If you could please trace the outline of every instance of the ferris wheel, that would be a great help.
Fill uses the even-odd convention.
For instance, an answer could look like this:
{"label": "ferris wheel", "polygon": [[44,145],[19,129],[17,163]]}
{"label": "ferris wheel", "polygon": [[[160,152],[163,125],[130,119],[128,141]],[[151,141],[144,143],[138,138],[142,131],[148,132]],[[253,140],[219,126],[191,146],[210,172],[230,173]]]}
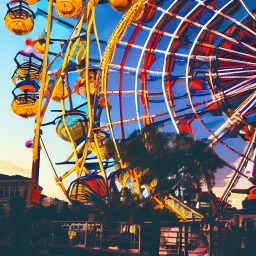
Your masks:
{"label": "ferris wheel", "polygon": [[[120,23],[119,28],[123,26],[123,31],[114,33],[108,45],[105,56],[102,67],[103,73],[102,78],[105,89],[105,94],[111,94],[108,98],[111,102],[118,98],[120,123],[116,124],[110,113],[108,118],[110,125],[113,121],[116,125],[111,127],[112,134],[118,134],[125,138],[130,131],[126,123],[130,122],[131,111],[126,111],[129,100],[126,94],[133,94],[134,105],[133,110],[134,121],[139,129],[150,124],[164,124],[166,129],[193,133],[199,139],[207,140],[209,144],[226,163],[228,167],[236,171],[222,198],[224,201],[229,196],[232,188],[236,185],[248,162],[253,162],[255,153],[255,71],[254,67],[255,35],[255,12],[249,9],[244,1],[171,1],[150,1],[146,3],[142,1],[133,6]],[[119,71],[111,81],[111,74],[104,71],[113,68]],[[239,165],[233,165],[234,159],[239,159]],[[118,91],[117,96],[110,93],[114,89]],[[255,175],[251,169],[250,176]],[[116,46],[114,51],[111,42]]]}
{"label": "ferris wheel", "polygon": [[[39,148],[45,145],[41,140],[40,130],[49,125],[55,126],[57,135],[71,145],[72,152],[62,164],[72,165],[68,172],[56,174],[56,180],[70,200],[88,201],[94,193],[106,198],[110,186],[119,170],[116,165],[124,169],[125,165],[120,156],[119,163],[106,159],[107,151],[106,144],[111,137],[118,154],[117,140],[127,138],[132,131],[153,125],[172,132],[192,132],[196,138],[206,141],[225,162],[228,167],[236,171],[222,198],[225,201],[242,174],[248,162],[254,162],[255,146],[255,74],[256,14],[246,1],[238,0],[213,0],[201,1],[193,0],[159,1],[155,0],[121,1],[109,1],[114,10],[125,12],[108,42],[101,40],[97,32],[97,20],[95,20],[95,10],[106,1],[59,0],[47,2],[43,1],[13,1],[9,2],[5,23],[9,30],[18,35],[28,34],[32,29],[35,15],[43,15],[47,20],[47,29],[36,39],[26,41],[28,47],[16,56],[17,69],[13,76],[15,86],[12,108],[15,113],[23,117],[36,116],[36,130],[33,150],[35,175],[32,179],[37,180]],[[60,102],[59,114],[53,121],[44,123],[43,119],[50,101]],[[52,25],[56,22],[70,33],[66,38],[57,39],[53,37],[54,31]],[[35,14],[29,6],[36,3],[48,6],[48,11],[39,6]],[[76,179],[66,187],[63,181],[76,172]],[[233,165],[234,159],[239,159],[239,165]],[[108,170],[116,170],[108,177]],[[81,97],[78,105],[77,96]]]}

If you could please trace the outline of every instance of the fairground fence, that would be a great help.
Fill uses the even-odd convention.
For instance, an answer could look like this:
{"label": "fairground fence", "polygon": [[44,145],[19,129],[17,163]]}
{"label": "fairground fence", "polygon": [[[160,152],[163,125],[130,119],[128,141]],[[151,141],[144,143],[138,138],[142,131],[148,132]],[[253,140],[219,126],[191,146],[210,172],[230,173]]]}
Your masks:
{"label": "fairground fence", "polygon": [[[141,224],[121,223],[92,222],[74,221],[58,221],[50,223],[46,221],[38,221],[32,223],[30,229],[19,233],[21,246],[34,246],[59,252],[70,250],[83,250],[119,253],[126,254],[149,255],[153,255],[202,256],[210,255],[214,256],[245,255],[245,251],[253,249],[251,247],[255,242],[252,237],[256,237],[256,233],[251,237],[253,229],[248,230],[249,226],[241,223],[237,225],[229,224],[225,221],[215,221],[210,224],[205,222],[161,222],[159,223],[145,222]],[[13,233],[8,224],[8,218],[0,218],[0,246],[12,246]]]}

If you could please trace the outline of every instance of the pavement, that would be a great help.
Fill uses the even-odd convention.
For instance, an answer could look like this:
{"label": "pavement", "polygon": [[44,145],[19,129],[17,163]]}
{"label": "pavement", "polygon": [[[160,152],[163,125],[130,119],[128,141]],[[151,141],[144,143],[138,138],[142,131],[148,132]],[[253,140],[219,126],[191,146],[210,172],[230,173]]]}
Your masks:
{"label": "pavement", "polygon": [[0,246],[0,255],[3,256],[15,256],[19,255],[30,256],[76,256],[82,255],[85,256],[107,256],[124,255],[128,256],[132,255],[136,255],[136,254],[121,252],[109,252],[103,251],[105,252],[99,251],[95,251],[75,250],[66,250],[62,252],[50,252],[47,250],[36,250],[33,248],[13,248],[5,246],[5,247]]}
{"label": "pavement", "polygon": [[63,256],[61,254],[57,254],[51,253],[48,251],[40,251],[38,255],[43,256]]}
{"label": "pavement", "polygon": [[0,255],[3,256],[14,256],[18,255],[31,256],[63,256],[60,254],[52,254],[47,250],[36,250],[32,248],[12,248],[9,246],[0,246]]}

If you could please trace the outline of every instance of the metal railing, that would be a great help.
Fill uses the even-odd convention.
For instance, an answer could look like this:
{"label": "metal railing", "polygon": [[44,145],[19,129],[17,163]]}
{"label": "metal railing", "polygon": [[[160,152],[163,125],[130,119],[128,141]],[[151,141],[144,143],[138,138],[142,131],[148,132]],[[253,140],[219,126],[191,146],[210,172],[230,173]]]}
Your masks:
{"label": "metal railing", "polygon": [[[231,221],[214,221],[210,224],[206,222],[195,221],[187,222],[146,222],[139,224],[134,224],[122,222],[115,222],[109,223],[96,221],[92,222],[86,221],[55,221],[51,223],[45,220],[35,221],[32,226],[19,233],[20,237],[20,245],[31,246],[54,249],[78,249],[93,251],[130,253],[145,255],[202,256],[206,255],[217,256],[225,256],[231,253],[240,252],[235,255],[246,255],[243,252],[253,249],[256,242],[256,215],[250,215],[236,216],[235,214]],[[7,246],[12,245],[13,232],[8,223],[8,218],[0,218],[0,246]]]}
{"label": "metal railing", "polygon": [[96,250],[117,251],[124,250],[129,252],[140,253],[140,226],[136,224],[131,224],[122,222],[120,223],[86,222],[79,222],[73,221],[65,222],[61,222],[52,222],[51,229],[50,248],[62,247],[66,247],[73,248],[77,247]]}

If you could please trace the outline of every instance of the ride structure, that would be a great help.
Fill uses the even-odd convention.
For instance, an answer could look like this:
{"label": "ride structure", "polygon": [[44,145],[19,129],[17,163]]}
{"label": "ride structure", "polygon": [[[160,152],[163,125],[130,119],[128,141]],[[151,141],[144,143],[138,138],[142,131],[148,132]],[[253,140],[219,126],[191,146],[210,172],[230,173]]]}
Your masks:
{"label": "ride structure", "polygon": [[[94,195],[98,195],[106,201],[114,184],[113,180],[127,167],[120,156],[117,143],[118,139],[125,139],[132,131],[152,125],[160,126],[169,131],[193,133],[197,139],[205,140],[226,163],[228,169],[235,172],[220,201],[226,201],[248,164],[254,162],[255,154],[255,58],[256,14],[246,1],[238,0],[189,0],[180,0],[168,1],[160,0],[108,1],[113,9],[125,13],[109,38],[100,38],[98,34],[97,10],[104,7],[109,8],[107,1],[88,0],[24,1],[17,0],[8,2],[4,25],[16,35],[25,35],[31,32],[35,26],[36,18],[46,18],[46,29],[35,39],[26,39],[27,48],[19,52],[15,58],[17,66],[12,78],[14,83],[12,111],[23,118],[36,116],[36,124],[33,145],[32,182],[28,198],[30,205],[34,186],[38,184],[40,150],[46,148],[42,138],[42,129],[51,125],[56,126],[56,134],[71,145],[72,151],[63,162],[57,163],[57,166],[73,166],[63,174],[55,173],[57,183],[70,200],[88,201]],[[188,207],[171,195],[163,202],[159,201],[159,205],[172,209],[183,221],[193,216],[200,218],[204,217]],[[107,160],[107,149],[106,145],[109,140],[113,142],[119,158],[118,162]],[[49,105],[54,100],[60,109],[53,109],[52,114],[57,113],[52,122],[43,122]],[[61,34],[58,29],[65,31],[66,38],[58,38]],[[254,174],[252,169],[248,176],[252,180]],[[73,174],[75,179],[68,181]]]}

